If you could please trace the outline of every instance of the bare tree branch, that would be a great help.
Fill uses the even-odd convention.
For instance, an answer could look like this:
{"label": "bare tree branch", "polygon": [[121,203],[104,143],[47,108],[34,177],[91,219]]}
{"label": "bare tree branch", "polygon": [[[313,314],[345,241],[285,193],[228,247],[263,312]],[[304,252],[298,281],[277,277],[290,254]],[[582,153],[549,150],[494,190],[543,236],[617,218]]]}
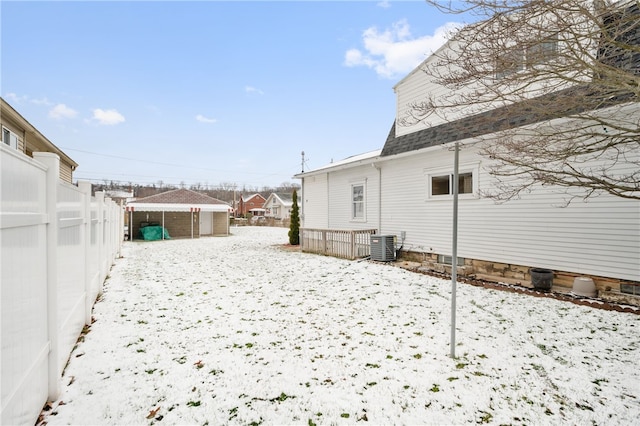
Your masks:
{"label": "bare tree branch", "polygon": [[440,90],[433,90],[421,100],[412,102],[404,116],[397,118],[400,126],[433,125],[456,122],[462,118],[492,121],[490,128],[468,136],[499,134],[498,138],[484,141],[480,153],[493,160],[488,170],[497,180],[496,189],[483,194],[500,202],[512,199],[540,184],[564,188],[573,197],[588,198],[605,192],[623,198],[640,199],[640,0],[623,1],[543,0],[476,0],[444,2],[439,0],[426,0],[430,5],[449,13],[469,13],[484,19],[455,31],[448,48],[438,50],[423,66],[423,71]]}

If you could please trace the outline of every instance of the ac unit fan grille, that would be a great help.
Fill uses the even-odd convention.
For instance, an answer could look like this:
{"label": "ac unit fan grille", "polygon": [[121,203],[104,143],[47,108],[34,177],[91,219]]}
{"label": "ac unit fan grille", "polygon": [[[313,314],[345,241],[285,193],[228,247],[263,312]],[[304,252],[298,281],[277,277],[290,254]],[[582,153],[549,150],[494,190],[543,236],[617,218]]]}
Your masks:
{"label": "ac unit fan grille", "polygon": [[394,242],[395,236],[391,235],[380,235],[373,234],[371,237],[371,260],[380,261],[391,261],[395,260],[395,246]]}

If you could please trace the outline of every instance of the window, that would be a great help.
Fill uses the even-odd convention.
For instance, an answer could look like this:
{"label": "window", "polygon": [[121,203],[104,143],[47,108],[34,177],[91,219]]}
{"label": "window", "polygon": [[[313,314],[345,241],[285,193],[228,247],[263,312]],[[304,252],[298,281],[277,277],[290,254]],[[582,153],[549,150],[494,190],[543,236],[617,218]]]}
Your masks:
{"label": "window", "polygon": [[529,47],[527,51],[527,67],[531,67],[547,63],[557,57],[558,47],[558,43],[557,34],[551,37]]}
{"label": "window", "polygon": [[630,294],[636,296],[640,296],[640,285],[636,284],[622,284],[621,283],[620,288],[621,293]]}
{"label": "window", "polygon": [[514,46],[507,48],[504,53],[498,55],[495,62],[495,76],[496,80],[500,80],[519,72],[529,68],[547,63],[556,58],[558,54],[558,34],[553,35],[532,44],[525,51],[522,47]]}
{"label": "window", "polygon": [[2,142],[11,147],[11,148],[18,149],[18,139],[17,135],[13,133],[9,130],[3,127],[2,130]]}
{"label": "window", "polygon": [[[451,265],[452,265],[452,262],[453,256],[449,255],[445,255],[439,254],[438,257],[438,263],[442,264]],[[461,257],[457,257],[457,266],[463,266],[465,262],[465,259]]]}
{"label": "window", "polygon": [[496,58],[495,71],[496,79],[499,80],[523,70],[524,68],[524,53],[522,49],[518,47],[511,47],[511,48]]}
{"label": "window", "polygon": [[352,216],[351,218],[355,220],[365,220],[365,184],[361,183],[351,185]]}
{"label": "window", "polygon": [[[445,175],[432,175],[430,178],[430,185],[431,189],[430,196],[451,195],[453,194],[453,181],[454,177],[452,173]],[[458,194],[473,194],[473,173],[469,172],[467,173],[459,173],[458,178]]]}

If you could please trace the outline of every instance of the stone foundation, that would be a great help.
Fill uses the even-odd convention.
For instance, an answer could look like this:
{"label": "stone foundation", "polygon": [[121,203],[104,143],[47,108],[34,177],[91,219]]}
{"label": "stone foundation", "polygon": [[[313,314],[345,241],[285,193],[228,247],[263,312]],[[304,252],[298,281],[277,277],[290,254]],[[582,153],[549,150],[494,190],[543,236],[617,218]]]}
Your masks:
{"label": "stone foundation", "polygon": [[[458,276],[478,279],[487,281],[500,282],[531,287],[531,276],[529,271],[531,267],[522,265],[517,265],[471,259],[465,259],[463,266],[458,264],[457,272]],[[554,271],[553,290],[564,293],[570,293],[575,278],[580,276],[589,277],[593,280],[597,290],[597,297],[608,301],[627,304],[636,306],[640,306],[640,297],[620,292],[620,284],[640,285],[640,282],[633,282],[612,278],[561,271]],[[409,262],[415,262],[420,264],[418,269],[429,270],[437,273],[451,275],[452,265],[438,263],[438,254],[402,251],[398,260]]]}

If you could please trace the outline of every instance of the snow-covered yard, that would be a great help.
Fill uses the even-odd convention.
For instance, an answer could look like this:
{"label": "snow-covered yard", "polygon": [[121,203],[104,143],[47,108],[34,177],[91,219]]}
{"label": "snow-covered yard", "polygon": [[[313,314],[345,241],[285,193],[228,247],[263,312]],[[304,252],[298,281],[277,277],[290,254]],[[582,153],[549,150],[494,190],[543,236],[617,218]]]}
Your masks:
{"label": "snow-covered yard", "polygon": [[230,237],[126,243],[94,311],[95,322],[73,353],[63,378],[63,394],[42,419],[49,424],[210,424],[452,424],[475,423],[512,424],[637,424],[640,412],[640,315],[594,309],[565,302],[459,284],[457,295],[457,359],[450,359],[450,282],[383,264],[349,261],[285,250],[277,246],[287,242],[287,228],[242,227],[233,229]]}

